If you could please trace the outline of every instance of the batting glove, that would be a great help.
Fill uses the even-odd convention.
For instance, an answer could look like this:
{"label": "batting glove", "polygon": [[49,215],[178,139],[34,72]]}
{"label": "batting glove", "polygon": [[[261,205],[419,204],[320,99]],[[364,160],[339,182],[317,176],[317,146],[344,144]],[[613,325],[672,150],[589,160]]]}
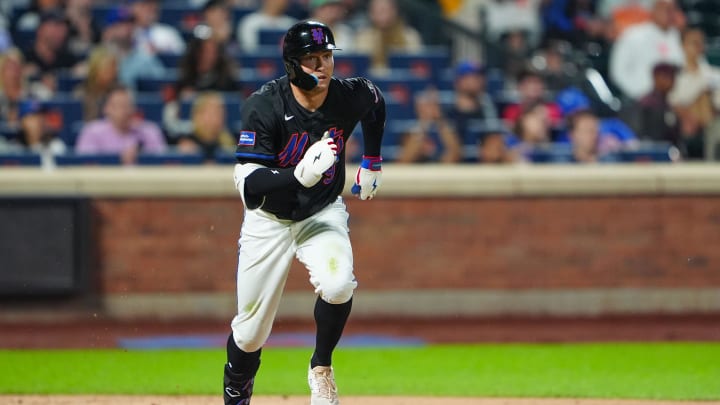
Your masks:
{"label": "batting glove", "polygon": [[375,196],[377,189],[381,183],[382,171],[381,166],[382,158],[379,156],[364,156],[357,172],[355,182],[351,189],[352,194],[358,195],[361,200],[371,199]]}
{"label": "batting glove", "polygon": [[329,138],[329,133],[326,131],[323,137],[308,148],[303,158],[298,164],[294,170],[294,174],[297,179],[304,187],[309,188],[313,186],[319,182],[323,174],[335,164],[338,151],[337,145],[332,138]]}

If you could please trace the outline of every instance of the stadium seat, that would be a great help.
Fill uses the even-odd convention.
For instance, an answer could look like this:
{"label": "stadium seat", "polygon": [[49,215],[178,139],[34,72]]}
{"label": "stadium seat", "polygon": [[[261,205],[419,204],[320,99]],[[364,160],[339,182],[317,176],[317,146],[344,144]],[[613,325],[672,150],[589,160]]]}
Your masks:
{"label": "stadium seat", "polygon": [[136,105],[141,114],[144,119],[154,122],[159,125],[161,125],[164,106],[164,100],[160,94],[142,93],[137,95],[135,99]]}
{"label": "stadium seat", "polygon": [[61,166],[71,166],[75,165],[92,166],[119,165],[121,164],[120,156],[116,154],[75,154],[72,153],[68,154],[56,156],[56,165]]}
{"label": "stadium seat", "polygon": [[169,153],[157,154],[139,154],[137,162],[140,165],[200,165],[204,163],[204,159],[202,155],[198,154],[192,154],[168,152]]}
{"label": "stadium seat", "polygon": [[60,121],[56,124],[60,127],[59,138],[68,145],[74,145],[77,134],[74,130],[75,123],[79,122],[83,122],[83,107],[81,101],[66,93],[60,94],[46,102],[47,109],[54,113],[54,117]]}
{"label": "stadium seat", "polygon": [[447,47],[428,47],[422,51],[415,53],[405,53],[393,52],[388,55],[388,66],[392,69],[406,69],[412,77],[436,80],[440,78],[444,69],[451,65],[451,56]]}
{"label": "stadium seat", "polygon": [[355,54],[343,52],[338,52],[334,54],[335,66],[335,70],[334,74],[338,77],[344,78],[361,76],[364,77],[368,75],[370,63],[370,59],[368,55],[362,54]]}
{"label": "stadium seat", "polygon": [[259,30],[259,46],[265,46],[272,47],[278,50],[282,49],[282,43],[286,29],[281,29],[263,28]]}
{"label": "stadium seat", "polygon": [[23,152],[18,153],[0,153],[0,166],[39,166],[41,162],[41,158],[39,154],[35,153]]}
{"label": "stadium seat", "polygon": [[285,71],[281,55],[278,51],[277,47],[271,47],[265,46],[255,51],[241,54],[237,57],[237,61],[240,67],[244,69],[249,69],[253,70],[255,77],[269,80],[284,75]]}

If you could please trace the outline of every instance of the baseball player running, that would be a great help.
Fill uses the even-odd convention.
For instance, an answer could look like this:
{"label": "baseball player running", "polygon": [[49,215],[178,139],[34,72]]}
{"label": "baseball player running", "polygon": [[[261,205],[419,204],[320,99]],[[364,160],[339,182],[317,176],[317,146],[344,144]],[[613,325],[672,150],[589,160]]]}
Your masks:
{"label": "baseball player running", "polygon": [[283,47],[283,59],[287,75],[267,83],[247,99],[242,108],[242,129],[238,141],[234,179],[245,207],[240,239],[237,278],[238,313],[231,322],[232,330],[227,343],[227,362],[224,368],[224,399],[226,405],[246,405],[250,403],[255,376],[260,364],[261,349],[269,336],[293,257],[297,257],[308,270],[310,282],[318,295],[314,309],[316,328],[315,349],[309,362],[308,377],[312,405],[339,405],[332,367],[332,354],[341,336],[351,309],[353,292],[357,285],[353,271],[353,257],[348,231],[348,215],[341,194],[345,181],[345,144],[357,123],[361,123],[364,142],[364,155],[351,191],[362,200],[372,199],[381,181],[381,143],[385,122],[385,104],[381,92],[366,78],[337,79],[333,77],[335,44],[332,32],[326,25],[312,21],[301,21],[287,31]]}

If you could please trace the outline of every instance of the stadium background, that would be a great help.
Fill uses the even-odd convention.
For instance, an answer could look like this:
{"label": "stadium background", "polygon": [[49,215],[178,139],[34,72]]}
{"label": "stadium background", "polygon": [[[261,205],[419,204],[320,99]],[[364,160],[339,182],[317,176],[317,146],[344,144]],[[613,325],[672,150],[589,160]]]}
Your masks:
{"label": "stadium background", "polygon": [[[667,151],[653,148],[625,156],[626,164],[588,168],[563,165],[490,167],[471,165],[387,165],[382,197],[369,204],[348,201],[360,284],[353,329],[378,328],[402,335],[414,330],[430,339],[459,340],[612,339],[617,338],[717,340],[720,309],[720,257],[714,243],[720,230],[720,172],[714,163],[671,164]],[[234,309],[234,261],[242,208],[229,179],[230,157],[219,157],[220,166],[204,167],[193,157],[170,155],[122,169],[113,158],[59,158],[55,171],[41,171],[39,155],[5,155],[0,173],[3,225],[3,334],[13,340],[8,346],[22,347],[83,344],[95,339],[111,346],[115,340],[110,331],[117,326],[126,334],[182,329],[198,320],[202,328],[223,329]],[[389,140],[411,119],[413,94],[431,84],[448,91],[452,84],[452,53],[441,45],[421,55],[396,55],[397,74],[375,79],[389,98]],[[301,268],[293,268],[278,326],[306,329],[312,297]],[[276,50],[243,58],[243,76],[247,90],[283,72]],[[146,119],[162,121],[162,88],[174,79],[140,81],[137,102]],[[62,136],[72,140],[82,119],[79,101],[60,95],[48,103],[62,112]],[[164,1],[161,18],[179,27],[195,21],[196,9]],[[367,56],[337,56],[338,70],[345,75],[362,74],[368,63]],[[78,78],[59,76],[59,89],[69,91],[78,83]],[[243,94],[228,96],[228,112],[238,109]],[[437,321],[447,325],[441,338],[435,337]],[[89,327],[97,332],[78,339],[78,332]],[[80,328],[60,333],[60,324]],[[172,67],[178,60],[168,55],[164,62]],[[98,16],[108,12],[107,7],[97,7]],[[58,336],[74,337],[62,344]]]}

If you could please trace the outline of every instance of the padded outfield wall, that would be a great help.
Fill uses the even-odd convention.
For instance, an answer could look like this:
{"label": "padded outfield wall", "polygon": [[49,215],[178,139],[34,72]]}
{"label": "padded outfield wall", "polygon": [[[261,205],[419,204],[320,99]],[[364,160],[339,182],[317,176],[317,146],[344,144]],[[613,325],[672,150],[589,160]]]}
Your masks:
{"label": "padded outfield wall", "polygon": [[[358,286],[353,316],[419,316],[575,315],[720,313],[720,165],[518,166],[514,167],[385,165],[384,182],[376,199],[366,203],[347,196]],[[236,310],[234,293],[237,241],[244,208],[232,184],[232,166],[205,167],[62,168],[49,173],[38,169],[4,168],[0,171],[0,196],[31,198],[81,197],[87,199],[88,235],[82,246],[84,269],[83,285],[68,297],[92,296],[101,313],[116,318],[156,317],[166,318],[195,317],[227,319]],[[292,268],[279,316],[291,318],[311,317],[314,298],[305,270],[296,262]]]}

